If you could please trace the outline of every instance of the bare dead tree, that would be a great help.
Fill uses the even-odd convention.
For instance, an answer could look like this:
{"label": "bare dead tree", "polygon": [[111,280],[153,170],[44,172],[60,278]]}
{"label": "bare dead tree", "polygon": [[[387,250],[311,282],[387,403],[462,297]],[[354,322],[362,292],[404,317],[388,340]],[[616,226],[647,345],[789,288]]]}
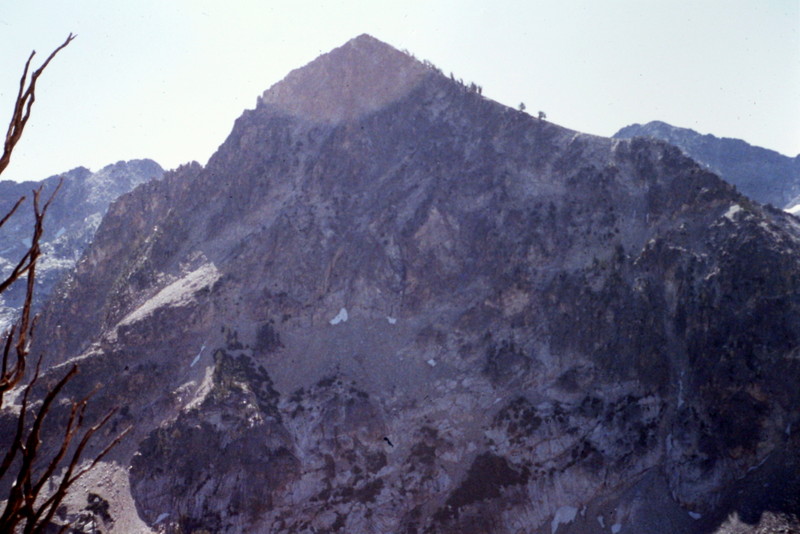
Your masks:
{"label": "bare dead tree", "polygon": [[[11,481],[11,487],[0,516],[0,532],[34,534],[43,532],[50,525],[57,510],[73,483],[95,466],[124,436],[131,428],[124,430],[85,466],[80,467],[82,456],[91,439],[115,415],[116,409],[111,410],[94,425],[85,429],[84,418],[91,395],[77,401],[70,401],[70,409],[57,449],[48,457],[42,458],[42,433],[47,415],[66,385],[79,371],[74,364],[63,377],[45,393],[40,403],[33,402],[33,389],[40,377],[41,357],[32,376],[19,393],[21,398],[13,437],[0,462],[0,481]],[[0,283],[0,295],[15,283],[26,279],[26,292],[19,319],[4,335],[2,343],[2,365],[0,369],[0,410],[4,404],[6,395],[22,384],[25,377],[30,347],[37,320],[32,313],[32,307],[37,261],[41,254],[40,243],[45,215],[61,184],[41,205],[41,187],[33,192],[34,225],[30,246],[8,275]],[[35,53],[31,53],[25,65],[0,161],[0,174],[7,167],[12,153],[26,126],[35,98],[36,82],[52,59],[75,38],[71,33],[64,42],[49,55],[43,64],[29,75],[31,62]],[[12,217],[24,201],[24,196],[0,219],[0,228]],[[60,530],[66,532],[67,524]]]}

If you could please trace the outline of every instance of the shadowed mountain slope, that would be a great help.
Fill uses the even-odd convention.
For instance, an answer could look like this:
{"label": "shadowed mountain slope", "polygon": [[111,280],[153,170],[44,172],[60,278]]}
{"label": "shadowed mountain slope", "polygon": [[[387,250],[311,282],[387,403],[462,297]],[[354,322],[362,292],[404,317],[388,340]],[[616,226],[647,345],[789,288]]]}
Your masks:
{"label": "shadowed mountain slope", "polygon": [[[109,503],[110,521],[97,520],[107,531],[212,532],[482,533],[703,532],[784,519],[798,510],[793,494],[762,489],[796,486],[800,317],[800,224],[791,215],[755,203],[668,144],[648,139],[621,140],[582,135],[493,102],[368,36],[361,36],[309,64],[266,92],[255,109],[246,111],[206,167],[190,164],[136,189],[112,205],[92,245],[42,321],[38,347],[54,362],[81,361],[82,374],[70,385],[75,396],[103,382],[91,405],[96,412],[122,404],[116,425],[135,424],[135,431],[86,486]],[[87,505],[76,498],[68,512],[76,515]]]}

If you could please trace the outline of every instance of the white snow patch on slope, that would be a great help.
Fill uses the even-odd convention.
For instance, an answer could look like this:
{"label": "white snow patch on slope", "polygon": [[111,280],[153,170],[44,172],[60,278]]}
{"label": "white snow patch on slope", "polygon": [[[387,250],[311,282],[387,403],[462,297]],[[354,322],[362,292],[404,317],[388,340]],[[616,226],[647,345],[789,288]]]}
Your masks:
{"label": "white snow patch on slope", "polygon": [[342,307],[339,311],[337,315],[328,322],[332,325],[336,325],[347,321],[349,317],[346,308]]}
{"label": "white snow patch on slope", "polygon": [[800,215],[800,203],[783,210],[793,215]]}
{"label": "white snow patch on slope", "polygon": [[210,286],[219,279],[220,273],[213,264],[205,264],[198,269],[188,274],[167,286],[128,315],[119,324],[125,325],[137,322],[152,314],[156,309],[164,307],[178,307],[186,305],[193,301],[195,295],[200,289]]}
{"label": "white snow patch on slope", "polygon": [[695,512],[690,511],[688,513],[691,518],[695,520],[700,520],[698,519],[702,518],[702,514]]}
{"label": "white snow patch on slope", "polygon": [[204,342],[197,354],[193,360],[190,365],[190,367],[194,367],[196,365],[200,358],[206,346]]}
{"label": "white snow patch on slope", "polygon": [[551,523],[551,534],[555,534],[560,524],[569,524],[574,520],[578,512],[578,508],[571,506],[561,506],[556,512]]}
{"label": "white snow patch on slope", "polygon": [[735,214],[743,210],[743,208],[738,204],[733,204],[727,211],[723,216],[730,220],[734,222],[734,218]]}

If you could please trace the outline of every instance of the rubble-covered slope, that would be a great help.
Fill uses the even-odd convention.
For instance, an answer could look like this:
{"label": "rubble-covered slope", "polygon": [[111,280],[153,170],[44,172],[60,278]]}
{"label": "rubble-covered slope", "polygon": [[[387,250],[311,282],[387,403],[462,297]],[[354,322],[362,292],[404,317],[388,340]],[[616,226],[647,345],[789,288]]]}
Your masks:
{"label": "rubble-covered slope", "polygon": [[[48,211],[41,245],[43,254],[37,265],[37,286],[35,294],[35,308],[39,309],[60,279],[74,268],[75,264],[92,239],[110,203],[139,184],[162,176],[163,171],[158,164],[150,160],[133,160],[109,165],[94,173],[83,167],[37,182],[0,181],[0,213],[6,214],[20,197],[26,197],[26,201],[14,216],[0,230],[0,271],[7,274],[29,248],[33,230],[32,190],[42,187],[41,200],[43,205],[61,182],[61,186]],[[13,321],[24,300],[24,284],[17,284],[8,289],[0,298],[0,330],[4,330]]]}
{"label": "rubble-covered slope", "polygon": [[[272,87],[254,110],[246,111],[206,167],[187,165],[124,196],[110,208],[91,247],[44,316],[35,347],[53,362],[79,361],[83,372],[70,386],[75,396],[103,382],[90,407],[97,413],[118,404],[117,426],[134,423],[134,431],[98,473],[129,470],[122,484],[89,488],[110,505],[107,519],[96,517],[97,529],[119,532],[133,501],[142,531],[316,533],[710,532],[798,512],[789,488],[796,483],[800,316],[800,225],[794,217],[752,202],[670,145],[648,139],[614,140],[580,134],[497,104],[368,36],[359,37],[292,74],[308,81]],[[372,79],[380,86],[386,63],[403,90],[369,94]],[[352,89],[346,108],[336,107],[343,85]],[[332,93],[303,94],[305,87],[335,87]]]}

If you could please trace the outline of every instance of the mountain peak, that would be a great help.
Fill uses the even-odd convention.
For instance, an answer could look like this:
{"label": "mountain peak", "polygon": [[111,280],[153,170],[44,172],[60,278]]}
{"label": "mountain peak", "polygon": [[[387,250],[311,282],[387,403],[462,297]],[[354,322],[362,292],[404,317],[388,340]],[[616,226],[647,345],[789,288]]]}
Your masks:
{"label": "mountain peak", "polygon": [[258,105],[271,105],[289,113],[317,122],[339,122],[349,120],[377,110],[399,99],[417,86],[430,69],[409,55],[367,34],[362,34],[339,47],[317,58],[303,67],[290,72],[284,79],[265,91]]}

